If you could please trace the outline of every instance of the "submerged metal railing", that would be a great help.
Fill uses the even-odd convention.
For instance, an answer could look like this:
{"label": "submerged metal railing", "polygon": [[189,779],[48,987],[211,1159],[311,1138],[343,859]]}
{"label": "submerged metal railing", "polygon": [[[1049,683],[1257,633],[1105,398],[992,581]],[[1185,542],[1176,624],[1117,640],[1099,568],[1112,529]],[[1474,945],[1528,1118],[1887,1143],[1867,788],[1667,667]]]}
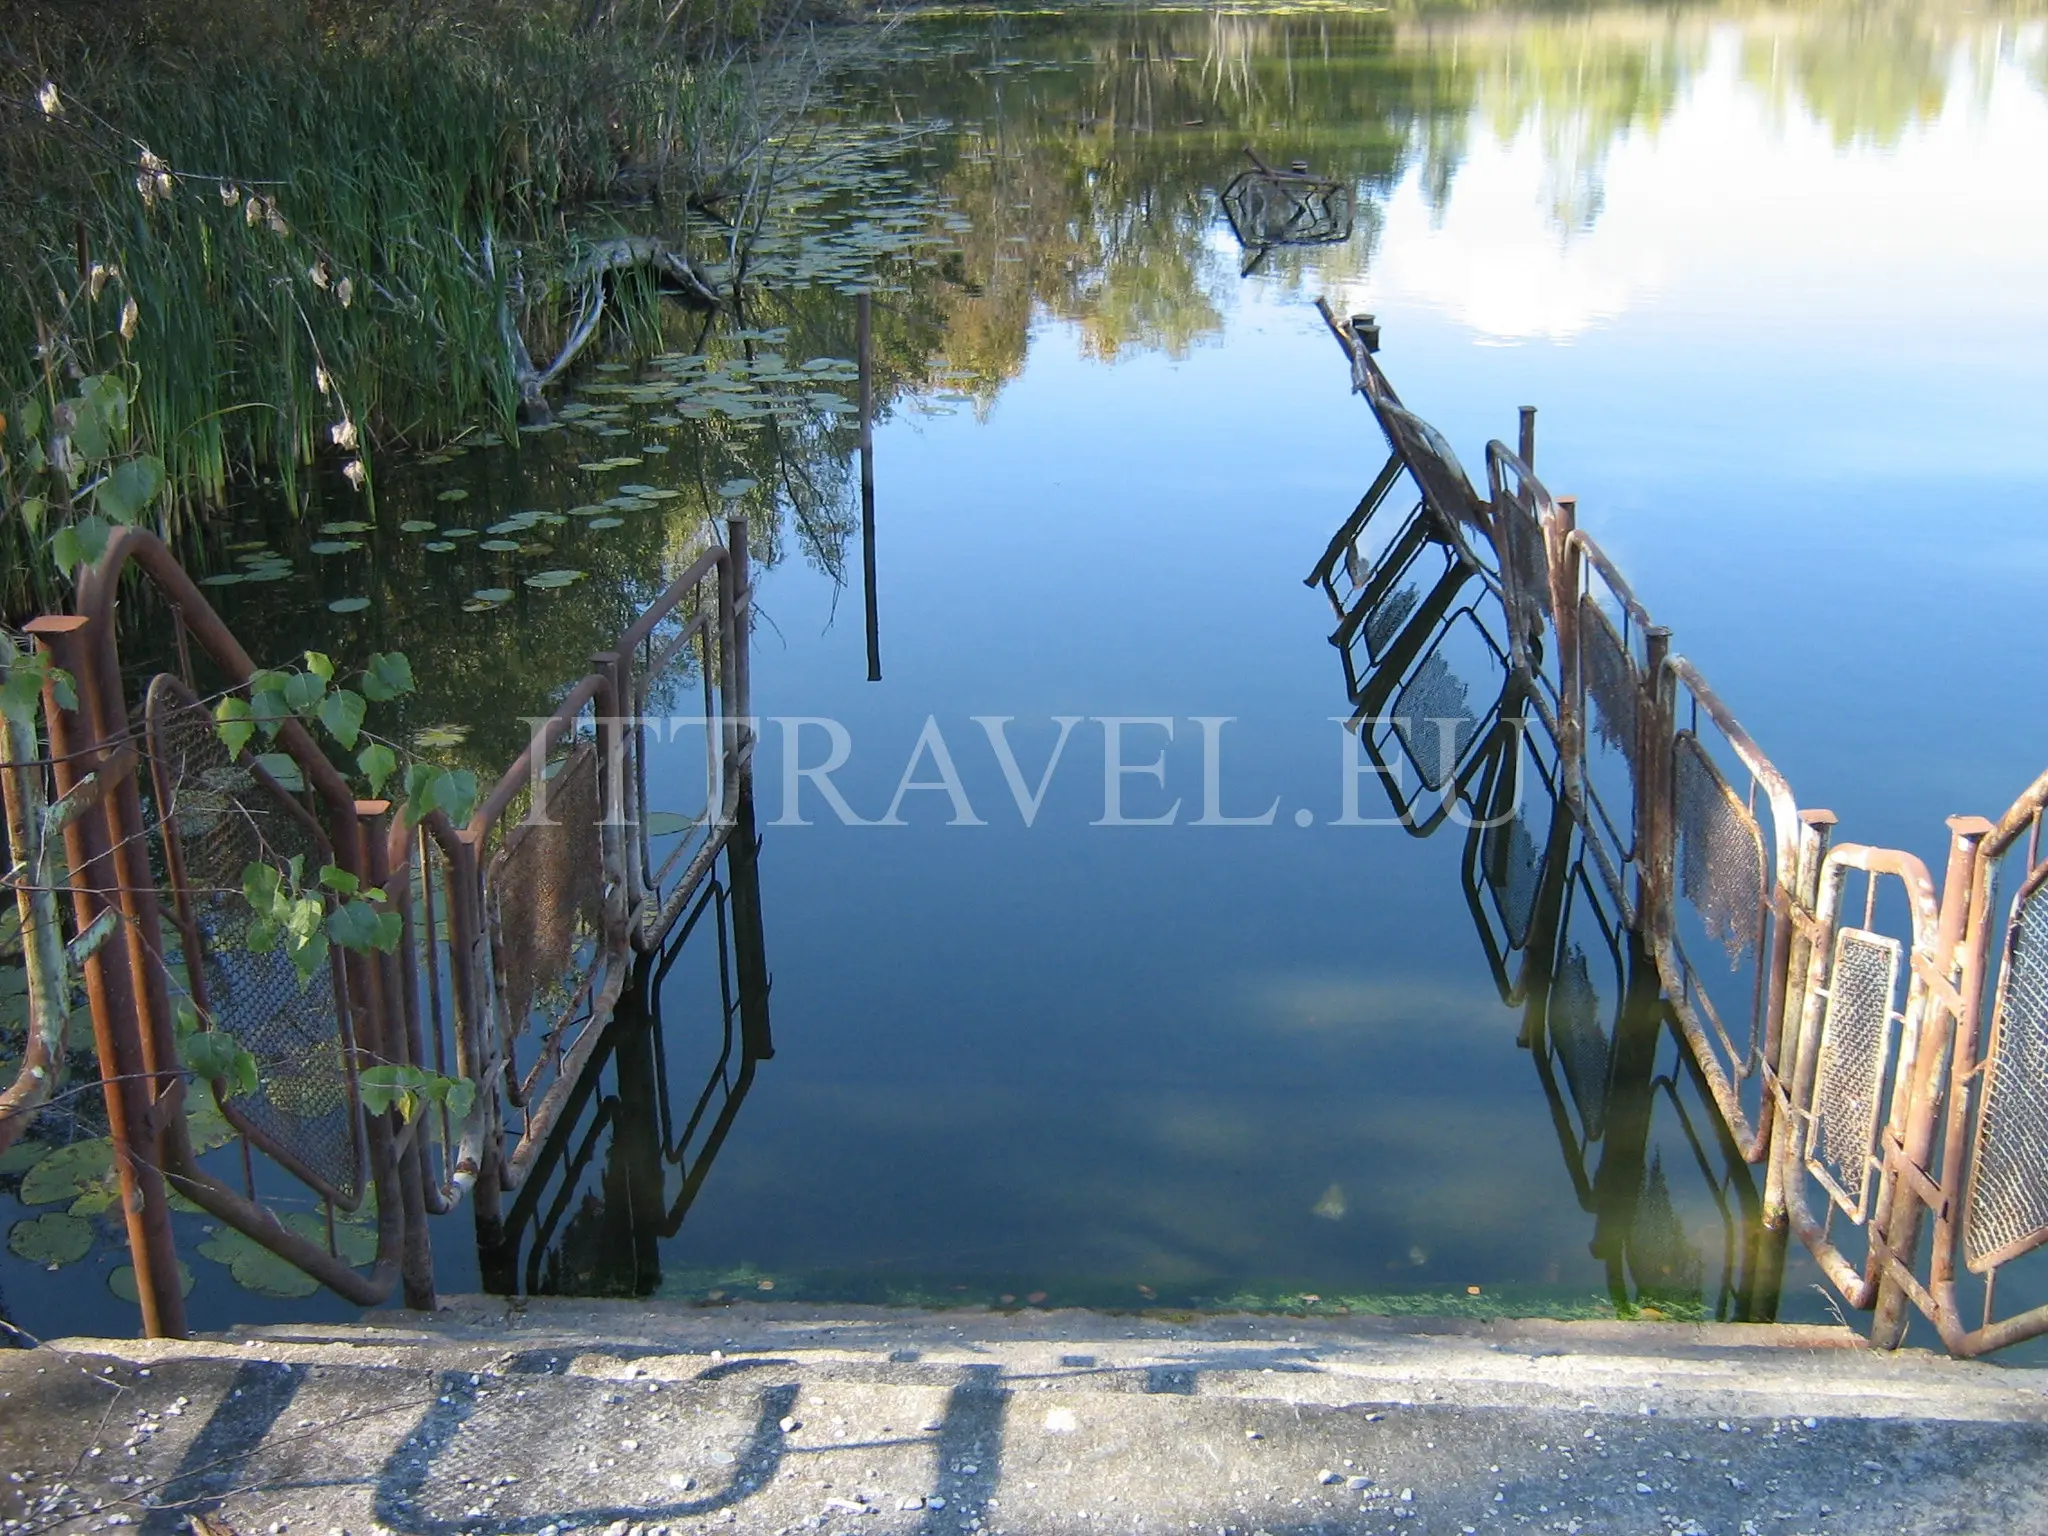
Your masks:
{"label": "submerged metal railing", "polygon": [[[1339,318],[1322,306],[1389,449],[1382,469],[1307,578],[1330,596],[1361,744],[1378,766],[1412,768],[1419,788],[1394,795],[1404,825],[1425,834],[1455,812],[1472,827],[1470,890],[1504,999],[1541,994],[1544,1016],[1524,1026],[1566,1085],[1561,1125],[1581,1185],[1584,1148],[1605,1134],[1602,1088],[1613,1054],[1587,1022],[1599,1006],[1588,946],[1559,948],[1543,917],[1575,883],[1598,895],[1643,951],[1732,1150],[1763,1173],[1762,1225],[1801,1238],[1846,1305],[1872,1311],[1872,1342],[1895,1348],[1913,1310],[1928,1318],[1952,1353],[1973,1356],[2048,1332],[2048,1103],[2048,773],[1997,820],[1954,818],[1942,885],[1908,852],[1831,841],[1835,817],[1799,804],[1789,784],[1576,520],[1576,503],[1550,494],[1534,473],[1534,412],[1524,408],[1517,447],[1487,445],[1487,494],[1480,496],[1444,438],[1402,403],[1378,364],[1374,317]],[[2001,1311],[2001,1276],[2024,1291],[2033,1304]],[[1505,672],[1508,685],[1486,690],[1482,670]]]}
{"label": "submerged metal railing", "polygon": [[[212,706],[249,692],[259,670],[167,548],[148,532],[123,528],[79,583],[77,613],[34,620],[25,628],[55,670],[43,698],[48,753],[6,753],[9,814],[60,805],[74,932],[99,941],[75,946],[89,1004],[145,1333],[181,1335],[185,1320],[168,1197],[175,1193],[356,1304],[433,1305],[429,1218],[471,1199],[481,1237],[501,1230],[501,1196],[520,1187],[590,1063],[635,961],[685,916],[740,819],[754,746],[747,711],[750,588],[745,520],[730,519],[725,544],[709,546],[575,683],[461,828],[436,810],[412,826],[385,801],[359,800],[306,729],[287,718],[262,757],[224,742]],[[251,950],[244,870],[296,861],[308,876],[329,865],[384,895],[400,934],[390,953],[335,948],[305,983],[278,949]],[[260,1067],[257,1083],[209,1088],[242,1154],[240,1189],[201,1162],[187,1122],[180,1028],[228,1034]],[[116,609],[123,583],[147,585],[170,617],[178,669],[149,679],[131,713],[116,640]],[[705,735],[704,788],[687,814],[666,810],[675,776],[649,767],[673,726],[671,684],[689,684]],[[470,1103],[367,1109],[363,1074],[373,1067],[412,1067],[475,1085]],[[336,1219],[375,1212],[373,1261],[349,1263]],[[0,1136],[17,1136],[36,1094],[11,1094]],[[323,1215],[272,1209],[311,1197]]]}

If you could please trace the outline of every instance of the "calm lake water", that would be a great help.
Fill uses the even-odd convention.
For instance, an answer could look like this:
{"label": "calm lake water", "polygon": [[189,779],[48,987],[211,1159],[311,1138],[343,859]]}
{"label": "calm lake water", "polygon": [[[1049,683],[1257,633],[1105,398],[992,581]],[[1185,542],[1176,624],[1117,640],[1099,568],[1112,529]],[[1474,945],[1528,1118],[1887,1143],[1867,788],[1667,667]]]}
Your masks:
{"label": "calm lake water", "polygon": [[[828,131],[852,147],[778,245],[747,336],[676,330],[675,352],[850,359],[856,270],[876,274],[879,682],[868,681],[845,369],[776,415],[729,410],[692,365],[587,372],[565,429],[416,462],[383,457],[374,526],[345,488],[325,485],[297,524],[262,506],[206,556],[216,574],[277,574],[219,586],[220,607],[259,658],[403,648],[424,680],[406,721],[454,761],[502,767],[550,696],[682,560],[736,475],[763,554],[753,696],[762,715],[759,882],[776,1054],[744,1068],[720,1032],[718,912],[708,912],[635,1008],[496,1280],[565,1291],[1150,1305],[1333,1304],[1583,1312],[1639,1301],[1685,1315],[1825,1317],[1811,1265],[1748,1272],[1750,1173],[1731,1162],[1655,1000],[1639,997],[1603,1050],[1633,1063],[1630,1095],[1590,1117],[1495,984],[1461,830],[1344,825],[1346,682],[1327,600],[1302,582],[1385,453],[1312,300],[1380,316],[1387,373],[1472,465],[1539,405],[1539,464],[1808,802],[1838,811],[1844,838],[1909,847],[1938,867],[1949,812],[1997,813],[2048,759],[2048,738],[2018,685],[2048,661],[2037,613],[2047,569],[2048,43],[2041,24],[1948,11],[1624,14],[1427,24],[1330,8],[1279,13],[1119,10],[914,20],[890,65],[845,79]],[[1218,204],[1248,145],[1353,185],[1357,228],[1343,243],[1273,251],[1251,274]],[[128,1325],[104,1291],[0,1257],[7,1313],[40,1333]],[[195,1326],[343,1309],[253,1296],[193,1257]],[[447,1290],[480,1283],[464,1218],[435,1233]],[[1605,1013],[1640,961],[1587,940]],[[793,768],[824,763],[838,728],[850,753],[829,781],[855,826]],[[1603,1142],[1643,1122],[1640,1156],[1602,1168]],[[554,591],[522,582],[550,568],[585,573]],[[1013,785],[984,719],[1005,717]],[[1588,886],[1576,933],[1606,920]],[[1022,810],[1064,740],[1030,826]],[[1369,778],[1360,815],[1388,814]]]}

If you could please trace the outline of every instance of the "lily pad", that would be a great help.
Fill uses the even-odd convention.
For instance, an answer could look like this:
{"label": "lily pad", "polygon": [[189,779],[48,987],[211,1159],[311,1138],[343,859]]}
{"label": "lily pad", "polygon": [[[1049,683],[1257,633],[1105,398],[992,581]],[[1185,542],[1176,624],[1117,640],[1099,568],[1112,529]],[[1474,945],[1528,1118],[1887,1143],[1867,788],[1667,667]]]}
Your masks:
{"label": "lily pad", "polygon": [[459,487],[452,487],[439,493],[436,499],[441,502],[448,503],[464,501],[469,497],[469,490]]}
{"label": "lily pad", "polygon": [[4,1175],[24,1172],[50,1154],[53,1149],[47,1143],[36,1141],[19,1141],[0,1154],[0,1175]]}
{"label": "lily pad", "polygon": [[616,517],[602,517],[592,519],[588,522],[587,526],[595,530],[600,530],[619,527],[624,525],[624,520]]}
{"label": "lily pad", "polygon": [[438,525],[432,521],[421,519],[407,519],[398,525],[400,530],[407,533],[420,533],[434,531]]}
{"label": "lily pad", "polygon": [[247,1289],[265,1295],[288,1299],[309,1296],[318,1290],[318,1281],[233,1228],[218,1228],[197,1246],[201,1254],[227,1266],[233,1281]]}
{"label": "lily pad", "polygon": [[81,1259],[92,1247],[94,1232],[90,1222],[75,1216],[52,1212],[14,1222],[9,1232],[8,1247],[17,1257],[54,1268]]}
{"label": "lily pad", "polygon": [[113,1169],[113,1150],[111,1141],[105,1137],[57,1148],[37,1162],[23,1177],[18,1196],[24,1205],[39,1205],[73,1201],[95,1186]]}
{"label": "lily pad", "polygon": [[722,500],[735,500],[754,488],[758,482],[749,478],[736,478],[719,485],[717,493]]}
{"label": "lily pad", "polygon": [[478,547],[483,550],[501,553],[517,553],[524,547],[516,540],[495,538],[480,541]]}
{"label": "lily pad", "polygon": [[532,574],[525,578],[525,586],[541,589],[551,589],[564,588],[585,577],[586,572],[579,570],[550,570]]}
{"label": "lily pad", "polygon": [[[333,1235],[333,1249],[338,1256],[351,1265],[364,1265],[374,1262],[377,1252],[377,1241],[374,1228],[337,1219]],[[324,1217],[313,1213],[295,1212],[284,1217],[284,1224],[291,1230],[325,1248],[328,1243],[328,1232]]]}
{"label": "lily pad", "polygon": [[512,589],[494,588],[477,589],[472,595],[474,600],[494,604],[502,603],[510,599],[513,595]]}
{"label": "lily pad", "polygon": [[202,578],[201,585],[212,587],[224,587],[241,583],[248,578],[241,572],[221,572]]}
{"label": "lily pad", "polygon": [[[109,1290],[119,1299],[132,1303],[139,1303],[139,1295],[133,1266],[124,1264],[109,1273],[107,1282]],[[178,1264],[181,1294],[189,1296],[193,1288],[194,1278],[191,1270],[182,1260]]]}
{"label": "lily pad", "polygon": [[353,539],[345,540],[328,540],[316,541],[308,546],[309,552],[319,556],[330,556],[349,552],[362,548],[362,541]]}
{"label": "lily pad", "polygon": [[332,601],[327,605],[330,611],[337,614],[347,614],[361,611],[371,606],[371,600],[364,596],[353,596]]}
{"label": "lily pad", "polygon": [[322,523],[317,531],[332,536],[350,535],[368,531],[371,525],[367,521],[355,520],[344,520]]}
{"label": "lily pad", "polygon": [[446,540],[434,540],[426,543],[423,547],[428,551],[438,553],[450,552],[458,548],[454,542]]}

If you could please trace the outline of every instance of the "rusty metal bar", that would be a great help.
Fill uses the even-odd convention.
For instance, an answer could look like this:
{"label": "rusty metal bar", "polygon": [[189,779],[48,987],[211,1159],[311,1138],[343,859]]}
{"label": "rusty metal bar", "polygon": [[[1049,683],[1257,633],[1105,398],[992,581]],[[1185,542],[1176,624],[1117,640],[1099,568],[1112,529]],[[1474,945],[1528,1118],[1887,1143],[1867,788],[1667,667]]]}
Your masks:
{"label": "rusty metal bar", "polygon": [[4,802],[8,848],[14,861],[13,875],[27,986],[27,1035],[16,1081],[0,1094],[0,1152],[14,1142],[60,1085],[64,1068],[64,1036],[68,1021],[68,966],[62,934],[51,853],[45,775],[35,723],[0,720],[0,802]]}
{"label": "rusty metal bar", "polygon": [[860,487],[863,576],[868,681],[881,680],[878,612],[873,430],[872,311],[871,295],[865,288],[857,295],[857,331]]}

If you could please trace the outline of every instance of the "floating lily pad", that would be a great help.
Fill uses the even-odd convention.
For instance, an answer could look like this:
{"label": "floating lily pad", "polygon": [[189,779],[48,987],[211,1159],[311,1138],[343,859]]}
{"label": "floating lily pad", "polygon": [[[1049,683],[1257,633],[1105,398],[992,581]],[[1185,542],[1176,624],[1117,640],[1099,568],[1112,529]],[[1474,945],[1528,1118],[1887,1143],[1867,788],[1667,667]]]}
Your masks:
{"label": "floating lily pad", "polygon": [[[333,1250],[344,1262],[358,1266],[373,1263],[377,1254],[377,1241],[374,1228],[337,1219],[333,1232]],[[328,1244],[328,1229],[323,1216],[305,1212],[294,1212],[284,1217],[284,1224],[291,1230],[325,1248]]]}
{"label": "floating lily pad", "polygon": [[467,489],[459,487],[452,487],[439,493],[436,499],[441,502],[447,503],[458,502],[468,499],[470,493]]}
{"label": "floating lily pad", "polygon": [[95,1186],[113,1169],[113,1150],[111,1141],[104,1137],[56,1148],[40,1159],[24,1176],[18,1194],[20,1201],[27,1206],[72,1201]]}
{"label": "floating lily pad", "polygon": [[434,531],[438,525],[430,520],[416,519],[407,519],[398,525],[400,530],[407,533],[420,533]]}
{"label": "floating lily pad", "polygon": [[344,520],[322,523],[317,531],[327,535],[336,536],[356,534],[368,531],[371,525],[367,521],[355,520]]}
{"label": "floating lily pad", "polygon": [[24,1172],[50,1154],[53,1149],[47,1143],[36,1141],[19,1141],[0,1154],[0,1175],[4,1175]]}
{"label": "floating lily pad", "polygon": [[[139,1303],[139,1295],[133,1266],[124,1264],[109,1273],[107,1282],[109,1290],[119,1299],[132,1303]],[[193,1288],[194,1279],[191,1269],[182,1261],[178,1262],[181,1294],[189,1296]]]}
{"label": "floating lily pad", "polygon": [[349,552],[362,548],[362,540],[347,539],[349,540],[324,540],[311,543],[308,547],[310,553],[320,556],[330,556]]}
{"label": "floating lily pad", "polygon": [[9,1232],[8,1247],[17,1257],[54,1268],[80,1259],[91,1249],[94,1236],[91,1222],[72,1215],[52,1212],[14,1222]]}
{"label": "floating lily pad", "polygon": [[423,548],[430,552],[443,553],[455,550],[457,546],[454,542],[446,540],[434,540],[426,543]]}
{"label": "floating lily pad", "polygon": [[213,587],[224,587],[241,583],[248,578],[241,572],[221,572],[202,578],[201,585]]}
{"label": "floating lily pad", "polygon": [[482,540],[477,547],[483,550],[500,553],[518,553],[523,547],[517,540],[495,538]]}
{"label": "floating lily pad", "polygon": [[219,1109],[210,1089],[196,1084],[186,1092],[188,1137],[195,1152],[206,1152],[227,1144],[237,1134]]}
{"label": "floating lily pad", "polygon": [[232,1279],[246,1289],[277,1298],[299,1298],[311,1295],[318,1289],[318,1283],[309,1275],[234,1229],[218,1228],[197,1246],[201,1254],[227,1266]]}
{"label": "floating lily pad", "polygon": [[454,526],[443,528],[441,532],[444,539],[462,539],[476,536],[476,530],[468,527]]}
{"label": "floating lily pad", "polygon": [[550,570],[532,574],[525,578],[525,585],[535,588],[544,589],[564,588],[583,578],[587,573],[580,570]]}
{"label": "floating lily pad", "polygon": [[327,605],[330,611],[337,614],[347,614],[361,611],[371,606],[371,600],[366,596],[353,596],[332,601]]}
{"label": "floating lily pad", "polygon": [[601,530],[623,526],[625,520],[615,517],[592,518],[586,525],[595,530]]}
{"label": "floating lily pad", "polygon": [[758,484],[755,480],[748,478],[736,478],[719,485],[717,494],[724,500],[734,500],[744,495]]}
{"label": "floating lily pad", "polygon": [[477,601],[495,604],[505,602],[513,596],[512,589],[494,587],[476,590],[471,596]]}

